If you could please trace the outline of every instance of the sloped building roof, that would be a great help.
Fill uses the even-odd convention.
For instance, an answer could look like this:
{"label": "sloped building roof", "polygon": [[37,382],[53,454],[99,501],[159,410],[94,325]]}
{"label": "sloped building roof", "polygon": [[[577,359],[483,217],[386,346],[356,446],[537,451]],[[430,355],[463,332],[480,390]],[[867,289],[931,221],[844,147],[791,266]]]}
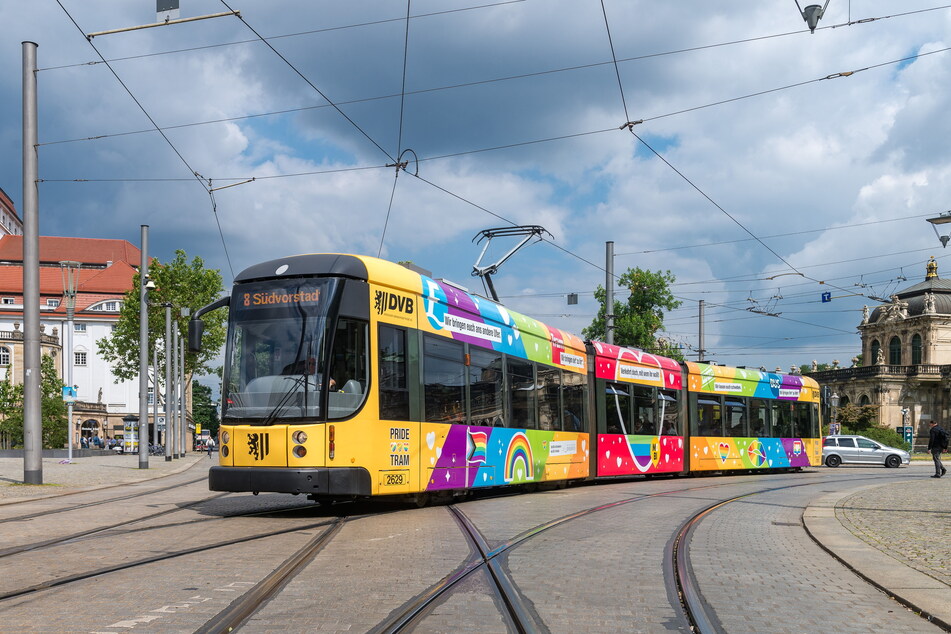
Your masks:
{"label": "sloped building roof", "polygon": [[[141,259],[140,249],[126,240],[41,236],[39,240],[39,259],[41,264],[56,264],[61,261],[77,261],[83,264],[105,265],[109,262],[124,262],[137,267]],[[23,236],[5,235],[0,238],[0,263],[23,263]]]}

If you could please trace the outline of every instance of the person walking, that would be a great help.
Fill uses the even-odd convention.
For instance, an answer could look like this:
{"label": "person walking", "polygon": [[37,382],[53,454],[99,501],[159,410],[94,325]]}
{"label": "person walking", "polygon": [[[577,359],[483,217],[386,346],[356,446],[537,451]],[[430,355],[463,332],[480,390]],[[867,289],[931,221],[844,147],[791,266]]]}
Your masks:
{"label": "person walking", "polygon": [[941,453],[948,449],[948,434],[944,430],[937,426],[936,421],[931,421],[930,423],[928,450],[930,450],[932,455],[935,467],[935,475],[931,476],[933,478],[939,478],[946,474],[946,469],[943,465],[941,459]]}
{"label": "person walking", "polygon": [[209,437],[207,443],[206,443],[208,455],[210,459],[216,443],[213,437]]}

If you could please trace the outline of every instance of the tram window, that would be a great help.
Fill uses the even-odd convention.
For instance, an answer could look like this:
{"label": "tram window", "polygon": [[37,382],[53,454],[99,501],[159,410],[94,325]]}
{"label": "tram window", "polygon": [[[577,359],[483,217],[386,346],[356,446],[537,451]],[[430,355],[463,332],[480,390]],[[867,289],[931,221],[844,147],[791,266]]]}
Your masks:
{"label": "tram window", "polygon": [[329,376],[334,382],[334,388],[329,391],[328,406],[329,418],[345,418],[357,411],[365,400],[369,380],[368,323],[361,321],[342,317],[338,322],[334,337]]}
{"label": "tram window", "polygon": [[703,395],[703,398],[698,398],[698,435],[703,436],[722,436],[722,406],[719,397],[708,395]]}
{"label": "tram window", "polygon": [[725,403],[725,435],[735,437],[745,437],[749,435],[745,404],[743,402],[734,400],[727,400]]}
{"label": "tram window", "polygon": [[662,431],[663,435],[680,435],[680,426],[678,400],[678,392],[671,390],[658,390],[658,418],[662,424]]}
{"label": "tram window", "polygon": [[621,384],[607,383],[604,394],[607,426],[606,431],[610,434],[627,434],[632,433],[629,425],[630,417],[630,398],[627,387]]}
{"label": "tram window", "polygon": [[471,425],[480,426],[504,426],[502,390],[502,355],[496,352],[470,346],[469,389]]}
{"label": "tram window", "polygon": [[811,421],[810,432],[809,437],[816,438],[820,436],[819,421],[819,405],[816,403],[811,403]]}
{"label": "tram window", "polygon": [[772,421],[773,425],[772,430],[774,437],[783,438],[792,438],[792,403],[788,402],[772,402]]}
{"label": "tram window", "polygon": [[465,381],[466,371],[463,354],[463,344],[452,340],[434,337],[424,337],[424,394],[425,420],[430,422],[461,423],[465,422]]}
{"label": "tram window", "polygon": [[533,363],[510,357],[507,361],[507,376],[511,426],[520,428],[533,429],[537,427],[536,422],[535,406],[537,386],[535,380]]}
{"label": "tram window", "polygon": [[812,437],[812,423],[811,419],[812,403],[806,402],[796,402],[793,409],[794,419],[793,437]]}
{"label": "tram window", "polygon": [[640,386],[631,386],[631,392],[633,399],[633,403],[634,411],[632,420],[633,434],[650,435],[660,434],[655,421],[655,408],[654,389]]}
{"label": "tram window", "polygon": [[768,426],[769,414],[769,406],[767,401],[762,399],[750,399],[749,403],[750,425],[750,435],[754,437],[767,437],[770,435]]}
{"label": "tram window", "polygon": [[539,365],[536,369],[537,373],[538,397],[538,411],[539,429],[560,431],[562,429],[561,416],[562,407],[560,402],[561,384],[561,369]]}
{"label": "tram window", "polygon": [[409,406],[410,398],[407,380],[406,331],[388,326],[381,325],[379,329],[379,374],[380,396],[380,419],[385,420],[409,420]]}
{"label": "tram window", "polygon": [[587,430],[586,419],[586,375],[565,371],[562,376],[563,383],[562,392],[563,416],[563,430],[580,432]]}

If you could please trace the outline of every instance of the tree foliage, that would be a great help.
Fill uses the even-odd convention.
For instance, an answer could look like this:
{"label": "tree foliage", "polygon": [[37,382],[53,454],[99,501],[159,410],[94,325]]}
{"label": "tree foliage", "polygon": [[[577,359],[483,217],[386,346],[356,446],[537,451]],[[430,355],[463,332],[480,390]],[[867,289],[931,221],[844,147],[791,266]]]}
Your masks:
{"label": "tree foliage", "polygon": [[[678,308],[683,303],[673,297],[669,287],[676,279],[671,272],[650,271],[630,267],[619,279],[617,286],[620,292],[615,294],[614,309],[614,344],[631,347],[681,360],[682,353],[669,342],[657,337],[656,333],[663,328],[664,312]],[[605,316],[606,294],[605,288],[599,285],[595,292],[595,298],[601,306],[591,325],[582,331],[585,338],[604,341],[606,337],[606,320]],[[626,288],[630,294],[625,301],[619,301],[616,296],[623,295]]]}
{"label": "tree foliage", "polygon": [[[67,408],[62,399],[62,381],[57,371],[54,359],[48,355],[42,355],[41,360],[41,376],[40,380],[41,404],[42,444],[43,448],[61,448],[67,443],[68,435]],[[14,448],[22,448],[24,441],[23,425],[24,421],[24,385],[13,385],[9,371],[4,380],[0,381],[0,432]]]}
{"label": "tree foliage", "polygon": [[[172,304],[172,327],[186,337],[188,317],[181,316],[181,308],[189,307],[192,311],[216,300],[223,291],[222,280],[219,270],[205,269],[201,257],[196,257],[189,263],[183,250],[177,250],[175,259],[165,265],[154,259],[149,269],[149,277],[157,287],[149,293],[148,319],[149,323],[148,341],[150,364],[157,343],[159,362],[159,378],[164,377],[166,361],[165,346],[165,303]],[[99,352],[106,361],[110,362],[117,381],[137,379],[139,374],[139,274],[135,274],[133,290],[126,293],[120,309],[119,321],[111,335],[96,342]],[[216,357],[225,341],[225,311],[213,311],[203,317],[205,324],[202,353],[186,355],[185,376],[212,372],[209,362]]]}
{"label": "tree foliage", "polygon": [[217,434],[219,423],[217,409],[212,400],[212,389],[209,387],[194,381],[192,387],[192,406],[193,418],[196,423],[201,425],[203,430],[208,428],[213,436]]}
{"label": "tree foliage", "polygon": [[876,426],[878,421],[878,408],[870,405],[856,406],[851,403],[837,408],[835,416],[837,422],[841,424],[843,429],[848,428],[850,432],[855,434],[864,435],[866,431]]}

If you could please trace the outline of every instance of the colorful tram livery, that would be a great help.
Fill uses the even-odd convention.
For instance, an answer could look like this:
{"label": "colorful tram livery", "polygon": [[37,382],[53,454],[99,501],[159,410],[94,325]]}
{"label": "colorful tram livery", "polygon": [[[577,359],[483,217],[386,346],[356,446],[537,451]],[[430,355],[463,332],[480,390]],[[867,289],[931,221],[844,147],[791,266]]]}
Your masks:
{"label": "colorful tram livery", "polygon": [[820,464],[818,385],[808,378],[676,361],[608,344],[590,342],[507,309],[458,286],[376,258],[335,254],[313,254],[288,257],[252,266],[237,276],[231,296],[198,310],[189,325],[190,348],[200,349],[203,313],[228,306],[230,312],[222,392],[219,464],[210,470],[209,485],[213,491],[303,493],[318,501],[389,495],[408,495],[424,501],[429,493],[460,493],[476,488],[640,475],[710,471],[793,468]]}

